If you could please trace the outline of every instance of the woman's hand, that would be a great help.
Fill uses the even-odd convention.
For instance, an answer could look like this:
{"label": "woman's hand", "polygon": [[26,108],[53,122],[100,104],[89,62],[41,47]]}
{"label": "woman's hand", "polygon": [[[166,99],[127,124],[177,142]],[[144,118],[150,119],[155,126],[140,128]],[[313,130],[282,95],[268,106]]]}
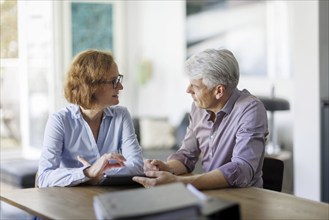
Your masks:
{"label": "woman's hand", "polygon": [[78,155],[77,159],[85,166],[90,166],[84,170],[84,172],[85,176],[91,179],[90,181],[92,184],[96,184],[100,182],[100,181],[103,177],[103,174],[108,170],[115,167],[121,167],[125,166],[124,162],[127,160],[120,154],[116,153],[108,153],[110,154],[105,154],[101,157],[93,164],[92,165],[82,157]]}

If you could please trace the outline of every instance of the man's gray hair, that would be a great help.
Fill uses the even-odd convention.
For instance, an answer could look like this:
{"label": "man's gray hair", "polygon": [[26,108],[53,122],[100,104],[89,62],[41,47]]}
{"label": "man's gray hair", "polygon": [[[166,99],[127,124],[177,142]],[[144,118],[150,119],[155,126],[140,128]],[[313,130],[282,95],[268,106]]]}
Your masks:
{"label": "man's gray hair", "polygon": [[190,79],[203,79],[203,83],[207,86],[208,89],[211,89],[218,85],[224,85],[230,92],[234,90],[237,86],[239,81],[239,66],[237,61],[232,52],[226,49],[208,49],[194,55],[187,60],[185,64],[186,71]]}

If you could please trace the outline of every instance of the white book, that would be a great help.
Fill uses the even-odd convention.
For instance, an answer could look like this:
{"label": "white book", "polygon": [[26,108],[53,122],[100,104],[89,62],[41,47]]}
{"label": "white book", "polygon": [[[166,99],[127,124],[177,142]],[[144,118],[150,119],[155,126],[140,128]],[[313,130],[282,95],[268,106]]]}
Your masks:
{"label": "white book", "polygon": [[170,184],[162,185],[150,188],[144,188],[132,189],[108,193],[94,197],[94,209],[97,220],[114,219],[120,219],[167,220],[195,219],[199,217],[201,212],[200,199],[187,189],[183,183],[174,183]]}

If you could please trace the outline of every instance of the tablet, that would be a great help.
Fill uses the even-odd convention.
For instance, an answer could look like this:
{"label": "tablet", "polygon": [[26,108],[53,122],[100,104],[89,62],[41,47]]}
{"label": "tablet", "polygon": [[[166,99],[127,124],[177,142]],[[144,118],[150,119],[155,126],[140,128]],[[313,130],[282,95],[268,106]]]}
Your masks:
{"label": "tablet", "polygon": [[104,174],[104,178],[101,182],[100,185],[105,186],[140,186],[140,187],[144,186],[132,180],[133,177],[136,176],[146,177],[146,175],[145,174],[129,175],[110,175]]}

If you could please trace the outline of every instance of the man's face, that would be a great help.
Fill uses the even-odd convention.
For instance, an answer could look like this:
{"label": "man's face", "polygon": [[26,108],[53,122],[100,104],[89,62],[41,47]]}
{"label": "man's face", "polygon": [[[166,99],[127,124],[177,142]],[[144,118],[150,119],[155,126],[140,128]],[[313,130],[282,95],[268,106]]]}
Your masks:
{"label": "man's face", "polygon": [[208,110],[212,110],[213,107],[216,102],[216,99],[215,94],[213,89],[209,90],[206,86],[202,81],[202,79],[192,79],[191,78],[190,83],[186,91],[187,93],[191,94],[195,104],[200,108]]}

